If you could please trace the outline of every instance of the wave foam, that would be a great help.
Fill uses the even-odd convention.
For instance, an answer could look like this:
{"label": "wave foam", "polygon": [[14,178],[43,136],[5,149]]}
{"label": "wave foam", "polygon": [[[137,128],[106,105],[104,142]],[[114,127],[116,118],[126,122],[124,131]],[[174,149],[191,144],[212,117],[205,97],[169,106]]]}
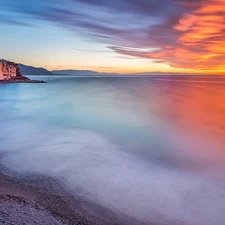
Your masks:
{"label": "wave foam", "polygon": [[[163,167],[156,164],[153,161],[148,163],[143,161],[128,153],[122,151],[119,146],[112,143],[105,137],[99,134],[93,132],[81,130],[46,130],[30,124],[13,122],[13,124],[5,124],[0,136],[1,150],[6,152],[2,160],[5,166],[20,173],[34,172],[49,175],[53,177],[60,178],[66,181],[66,186],[71,191],[89,198],[91,200],[134,217],[144,222],[158,222],[166,225],[168,221],[178,222],[190,225],[220,225],[225,224],[225,189],[215,182],[199,176],[193,173],[186,173],[174,168]],[[9,134],[17,134],[15,138]]]}

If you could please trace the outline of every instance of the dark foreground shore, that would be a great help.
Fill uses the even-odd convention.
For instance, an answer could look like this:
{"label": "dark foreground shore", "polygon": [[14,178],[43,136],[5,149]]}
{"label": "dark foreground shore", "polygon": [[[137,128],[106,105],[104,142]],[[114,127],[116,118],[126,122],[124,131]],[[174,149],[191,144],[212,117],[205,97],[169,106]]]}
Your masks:
{"label": "dark foreground shore", "polygon": [[36,176],[19,178],[14,176],[8,175],[8,171],[2,170],[0,173],[0,224],[15,224],[19,225],[26,224],[32,225],[34,224],[43,225],[41,224],[50,225],[76,225],[143,225],[143,224],[133,219],[123,215],[116,214],[110,210],[89,201],[73,196],[62,188],[56,180],[48,177]]}

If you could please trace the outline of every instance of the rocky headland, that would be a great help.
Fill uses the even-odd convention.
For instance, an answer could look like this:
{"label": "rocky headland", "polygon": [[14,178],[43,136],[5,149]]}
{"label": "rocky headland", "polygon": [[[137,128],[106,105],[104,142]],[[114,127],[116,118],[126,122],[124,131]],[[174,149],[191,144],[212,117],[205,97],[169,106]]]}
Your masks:
{"label": "rocky headland", "polygon": [[46,83],[45,81],[37,80],[32,80],[25,76],[22,75],[20,76],[13,77],[7,80],[0,80],[0,83]]}
{"label": "rocky headland", "polygon": [[14,62],[6,61],[3,59],[4,60],[0,60],[0,83],[46,83],[45,81],[37,80],[32,80],[25,76],[21,74],[20,68],[18,64]]}

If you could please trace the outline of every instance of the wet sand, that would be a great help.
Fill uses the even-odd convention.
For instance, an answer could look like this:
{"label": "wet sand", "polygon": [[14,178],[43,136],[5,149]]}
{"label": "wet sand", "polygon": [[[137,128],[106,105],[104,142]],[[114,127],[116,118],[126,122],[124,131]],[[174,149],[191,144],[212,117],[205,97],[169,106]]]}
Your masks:
{"label": "wet sand", "polygon": [[73,196],[62,187],[61,187],[57,181],[51,178],[42,176],[17,177],[10,175],[5,170],[1,170],[0,175],[0,224],[16,224],[18,225],[27,224],[31,225],[38,224],[72,225],[129,225],[144,225],[144,224],[126,216],[115,213],[108,209],[94,203],[92,203],[78,197]]}

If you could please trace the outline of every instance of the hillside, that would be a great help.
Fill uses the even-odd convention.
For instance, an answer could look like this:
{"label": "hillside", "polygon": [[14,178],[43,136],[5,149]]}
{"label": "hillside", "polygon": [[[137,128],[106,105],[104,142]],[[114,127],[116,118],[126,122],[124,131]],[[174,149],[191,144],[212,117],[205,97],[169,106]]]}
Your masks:
{"label": "hillside", "polygon": [[62,75],[77,76],[98,76],[102,74],[94,71],[86,70],[54,70],[50,72],[55,75]]}
{"label": "hillside", "polygon": [[39,68],[25,65],[21,64],[18,64],[18,65],[20,69],[21,74],[26,75],[54,75],[51,72],[44,68]]}

